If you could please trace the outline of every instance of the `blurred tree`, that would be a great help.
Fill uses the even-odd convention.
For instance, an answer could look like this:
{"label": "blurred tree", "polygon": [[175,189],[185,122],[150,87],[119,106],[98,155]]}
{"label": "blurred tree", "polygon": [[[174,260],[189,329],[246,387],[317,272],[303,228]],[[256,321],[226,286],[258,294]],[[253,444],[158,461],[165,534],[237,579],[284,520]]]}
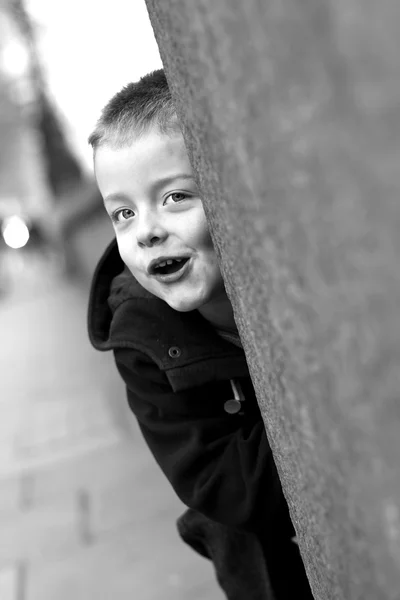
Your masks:
{"label": "blurred tree", "polygon": [[18,166],[18,160],[20,155],[19,148],[19,141],[21,117],[20,108],[13,102],[11,90],[7,79],[0,70],[0,131],[1,135],[0,152],[0,218],[2,210],[2,199],[23,195],[23,187]]}
{"label": "blurred tree", "polygon": [[82,183],[83,175],[80,165],[70,149],[67,139],[59,118],[49,96],[37,46],[34,27],[25,6],[24,0],[8,0],[8,7],[11,15],[20,32],[21,36],[29,51],[30,63],[29,67],[31,83],[34,95],[34,109],[32,113],[33,125],[37,130],[41,144],[45,171],[50,189],[56,199],[61,197],[64,192]]}

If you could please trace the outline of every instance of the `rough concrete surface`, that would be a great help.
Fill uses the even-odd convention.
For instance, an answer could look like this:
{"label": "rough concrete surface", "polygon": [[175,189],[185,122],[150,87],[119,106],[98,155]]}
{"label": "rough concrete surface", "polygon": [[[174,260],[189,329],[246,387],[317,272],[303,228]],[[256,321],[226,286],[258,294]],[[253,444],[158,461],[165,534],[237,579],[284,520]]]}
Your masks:
{"label": "rough concrete surface", "polygon": [[399,170],[400,148],[400,4],[395,0],[368,1],[352,0],[245,0],[146,0],[159,48],[185,129],[185,139],[199,180],[213,234],[244,343],[268,433],[298,533],[299,542],[315,597],[320,600],[395,600],[400,598],[400,324],[400,185]]}

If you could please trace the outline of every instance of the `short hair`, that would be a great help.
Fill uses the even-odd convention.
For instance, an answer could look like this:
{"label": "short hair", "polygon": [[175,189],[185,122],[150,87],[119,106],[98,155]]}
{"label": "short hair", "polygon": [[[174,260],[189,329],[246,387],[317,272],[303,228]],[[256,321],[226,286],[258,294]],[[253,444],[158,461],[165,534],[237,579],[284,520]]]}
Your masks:
{"label": "short hair", "polygon": [[156,126],[163,134],[172,134],[180,130],[175,107],[163,68],[152,72],[142,77],[136,82],[127,85],[111,98],[104,108],[94,130],[89,137],[88,141],[95,151],[100,146],[106,143],[116,147],[122,147],[130,143],[145,132],[152,126]]}

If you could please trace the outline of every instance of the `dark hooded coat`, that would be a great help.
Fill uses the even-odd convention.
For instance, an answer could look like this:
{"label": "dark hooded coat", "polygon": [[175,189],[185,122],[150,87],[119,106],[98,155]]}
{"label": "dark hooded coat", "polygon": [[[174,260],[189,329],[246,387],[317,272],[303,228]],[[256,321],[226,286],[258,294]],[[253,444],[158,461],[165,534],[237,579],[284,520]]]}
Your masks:
{"label": "dark hooded coat", "polygon": [[[90,340],[97,350],[113,350],[118,370],[126,385],[128,403],[137,420],[145,440],[157,462],[179,497],[189,510],[177,523],[182,538],[199,552],[213,560],[218,579],[230,600],[271,599],[287,600],[312,598],[297,545],[292,540],[295,534],[254,392],[243,350],[222,338],[197,311],[183,313],[175,311],[163,301],[145,290],[123,265],[114,240],[104,254],[95,272],[90,296],[88,319]],[[241,391],[239,412],[226,412],[232,398],[232,379]],[[241,556],[247,545],[253,546],[252,566],[246,567],[242,560],[252,555],[249,549]],[[236,581],[239,572],[251,574],[254,590],[249,589],[249,577],[242,575],[240,581]],[[255,587],[255,578],[266,583]],[[268,586],[268,579],[272,584],[275,596]]]}

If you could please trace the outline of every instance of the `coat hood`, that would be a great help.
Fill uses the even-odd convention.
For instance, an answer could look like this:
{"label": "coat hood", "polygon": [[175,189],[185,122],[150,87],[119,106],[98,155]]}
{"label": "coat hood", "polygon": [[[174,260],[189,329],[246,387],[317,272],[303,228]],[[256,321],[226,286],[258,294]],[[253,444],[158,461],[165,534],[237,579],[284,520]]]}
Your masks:
{"label": "coat hood", "polygon": [[115,238],[106,249],[95,270],[90,291],[88,313],[88,332],[91,343],[97,350],[107,350],[113,347],[111,336],[111,329],[113,314],[121,303],[130,298],[138,298],[149,299],[154,297],[143,288],[132,275],[121,259]]}

